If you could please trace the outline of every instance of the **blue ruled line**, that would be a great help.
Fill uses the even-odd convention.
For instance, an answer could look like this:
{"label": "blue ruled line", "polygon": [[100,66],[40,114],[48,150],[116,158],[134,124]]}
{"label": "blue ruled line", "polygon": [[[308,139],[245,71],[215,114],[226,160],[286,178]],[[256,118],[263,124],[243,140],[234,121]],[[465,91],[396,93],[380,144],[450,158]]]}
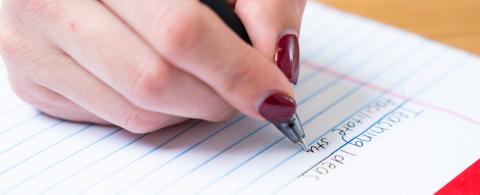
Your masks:
{"label": "blue ruled line", "polygon": [[39,194],[45,194],[49,191],[63,183],[67,181],[71,178],[84,170],[85,170],[93,166],[111,156],[127,147],[145,137],[152,134],[148,133],[148,134],[144,134],[132,140],[126,144],[119,148],[98,159],[86,166],[69,175],[65,177],[59,181],[51,185],[40,192]]}
{"label": "blue ruled line", "polygon": [[[333,45],[343,37],[346,35],[358,25],[360,25],[358,21],[351,23],[350,26],[346,26],[346,28],[342,33],[338,33],[327,41],[327,42],[321,44],[324,45],[329,45],[327,46]],[[329,47],[323,47],[319,48],[313,49],[304,54],[303,53],[303,58],[307,59],[311,58],[314,54],[317,56],[321,55],[328,50]],[[313,72],[309,74],[302,77],[298,83],[299,84],[306,82],[313,78],[317,75],[323,71],[316,71],[314,70]],[[352,44],[350,48],[345,51],[341,54],[334,57],[332,61],[337,61],[339,58],[344,56],[348,54],[348,53],[352,51],[350,49],[354,50],[359,48],[355,48],[360,45],[359,44],[358,42],[354,42],[358,44]],[[327,62],[328,65],[324,67],[326,68],[334,65],[333,62]],[[326,24],[327,26],[333,24],[335,20],[330,20],[332,21]],[[357,40],[361,40],[366,37],[361,37],[361,38]],[[314,40],[313,44],[318,44]],[[310,36],[315,35],[317,35],[312,33]]]}
{"label": "blue ruled line", "polygon": [[11,112],[13,112],[23,107],[24,106],[26,106],[22,103],[20,104],[19,104],[4,112],[0,113],[0,118],[1,118]]}
{"label": "blue ruled line", "polygon": [[19,127],[40,117],[43,116],[42,114],[38,113],[37,114],[27,119],[22,121],[23,122],[18,123],[2,132],[0,132],[0,136],[5,134]]}
{"label": "blue ruled line", "polygon": [[60,120],[49,126],[24,139],[19,142],[15,143],[17,144],[12,145],[6,149],[0,152],[0,157],[5,153],[20,145],[21,145],[26,142],[46,132],[47,132],[57,126],[65,122],[66,121]]}
{"label": "blue ruled line", "polygon": [[[353,30],[356,26],[360,24],[358,20],[349,24],[346,26],[341,26],[341,32],[343,33],[337,33],[326,42],[321,44],[322,45],[327,45],[327,47],[322,47],[314,49],[312,49],[309,51],[303,54],[303,58],[308,59],[312,57],[315,53],[315,56],[320,56],[330,48],[329,46],[330,46],[339,41],[343,41],[340,38],[344,37]],[[299,84],[306,82],[313,78],[322,71],[316,71],[314,70],[313,72],[309,74],[302,77],[298,83]],[[334,61],[339,58],[338,56],[342,57],[344,56],[352,50],[359,49],[355,47],[359,46],[359,44],[358,44],[352,44],[345,52],[339,55],[336,56],[338,57],[333,58],[333,62]],[[325,26],[329,26],[339,21],[331,20],[329,20],[331,21],[325,24],[323,25]],[[303,36],[303,38],[308,39],[312,36],[313,36],[318,34],[312,33],[308,35],[310,36]],[[330,62],[325,63],[330,65],[326,66],[327,67],[333,66],[334,65]],[[317,43],[314,39],[313,43],[311,42],[309,43],[314,45],[319,43]],[[356,40],[361,40],[366,37],[360,37],[362,38]],[[335,13],[335,16],[339,16],[338,13]],[[347,29],[342,29],[344,27]],[[367,30],[367,34],[369,33]],[[302,59],[301,62],[303,61]]]}
{"label": "blue ruled line", "polygon": [[[71,175],[65,178],[56,184],[56,185],[64,182],[75,175],[88,168],[98,163],[117,152],[136,142],[149,135],[151,134],[146,134],[141,136],[140,136],[118,149],[105,156],[91,164],[85,167]],[[197,121],[192,125],[185,129],[181,131],[167,141],[168,142],[175,139],[177,137],[186,132],[192,128],[200,123],[200,121]],[[51,189],[52,188],[56,186],[54,184],[44,191],[45,192]],[[67,158],[60,160],[63,161],[64,161],[74,156],[75,155],[72,155]],[[53,167],[48,167],[48,168],[43,170],[42,172],[47,171],[47,169],[51,169]],[[112,133],[110,136],[113,135]]]}
{"label": "blue ruled line", "polygon": [[140,181],[141,181],[141,179],[149,175],[159,169],[165,166],[174,160],[191,150],[205,141],[221,132],[226,129],[232,126],[238,122],[246,118],[246,116],[240,116],[242,117],[238,117],[237,119],[221,128],[206,138],[195,144],[191,146],[177,155],[171,159],[161,164],[151,171],[146,173],[144,176],[132,182],[134,184]]}
{"label": "blue ruled line", "polygon": [[[425,63],[423,63],[416,68],[418,69],[413,70],[410,74],[406,74],[406,77],[403,78],[390,87],[391,90],[391,88],[395,88],[406,80],[411,78],[416,74],[429,66],[425,65],[430,65],[440,57],[441,57],[440,53],[439,55],[436,55],[429,60]],[[243,190],[247,188],[266,175],[281,165],[295,156],[302,152],[303,151],[298,151],[286,159],[277,164],[266,172],[256,178],[250,182],[246,185],[240,188],[237,192],[238,193]],[[384,92],[374,98],[369,102],[361,107],[343,120],[341,122],[329,129],[333,129],[341,125],[349,119],[356,114],[360,112],[367,106],[378,100],[378,99],[382,97],[385,92]],[[308,145],[310,145],[314,143],[332,131],[329,130],[327,131],[316,138]],[[268,147],[272,147],[274,145],[272,145]]]}
{"label": "blue ruled line", "polygon": [[[193,145],[180,153],[173,158],[166,162],[161,165],[160,164],[160,168],[166,165],[181,156],[189,151],[207,140],[212,137],[223,131],[225,129],[245,118],[247,116],[243,116],[239,118],[240,119],[234,121],[233,123],[229,124],[225,127],[220,129],[220,130],[209,136],[205,139]],[[153,150],[135,160],[120,168],[120,169],[113,172],[100,180],[91,186],[87,187],[87,188],[82,190],[81,192],[83,192],[95,186],[114,175],[119,171],[120,171],[129,166],[135,162],[157,150],[159,148],[157,148]],[[315,76],[318,72],[319,71],[314,71],[313,73],[306,76],[298,83],[306,82]],[[342,36],[338,35],[338,39]],[[337,39],[332,39],[333,42]],[[348,29],[347,31],[344,32],[348,32]]]}
{"label": "blue ruled line", "polygon": [[[332,108],[340,103],[344,100],[352,95],[359,90],[365,85],[363,84],[358,86],[357,86],[353,89],[345,94],[334,102],[325,108],[323,109],[312,117],[304,122],[304,125],[308,125],[311,121],[320,116]],[[200,189],[199,193],[200,192],[204,190],[210,186],[216,183],[242,166],[262,153],[271,147],[279,142],[285,138],[283,136],[282,138],[277,140],[272,144],[265,148],[261,150],[248,159],[232,169],[223,175],[213,181]],[[398,65],[401,61],[405,60],[411,54],[417,50],[420,45],[416,46],[416,47],[405,54],[401,56],[392,62],[392,64],[388,66],[386,66],[375,74],[370,77],[369,80],[373,80],[377,78],[383,74],[386,71],[395,67],[394,65]],[[342,76],[336,79],[342,80]],[[363,63],[368,63],[369,61],[368,60]]]}
{"label": "blue ruled line", "polygon": [[[220,155],[231,148],[240,143],[244,140],[258,132],[268,125],[265,125],[250,134],[242,138],[229,147],[219,153],[191,170],[167,185],[165,185],[166,187],[159,190],[159,192],[163,191],[167,189],[172,186],[179,181],[184,177],[194,172],[204,165]],[[397,41],[396,38],[398,37],[393,37],[388,43],[378,49],[378,51],[373,51],[372,54],[357,64],[353,64],[351,69],[346,72],[345,75],[351,74],[360,69],[370,61],[374,59],[380,53],[386,50],[387,47],[391,47],[391,44]],[[299,105],[301,105],[312,99],[313,97],[317,96],[326,90],[335,85],[343,79],[339,78],[336,78],[324,86],[315,91],[311,94],[299,102]],[[353,93],[353,92],[341,98],[332,104],[331,104],[321,111],[322,114],[327,111],[342,101],[346,98]],[[389,65],[385,69],[391,68]],[[337,59],[343,59],[341,56]],[[335,64],[336,60],[331,64]],[[379,71],[379,75],[382,71]]]}
{"label": "blue ruled line", "polygon": [[[328,65],[324,67],[329,67],[334,65],[337,62],[345,57],[345,55],[350,54],[352,50],[359,49],[359,48],[355,47],[360,45],[362,40],[371,36],[374,36],[375,29],[371,31],[366,31],[369,32],[365,35],[357,39],[357,40],[353,46],[350,46],[347,50],[343,51],[340,55],[336,56],[331,62],[327,63]],[[122,191],[126,190],[155,172],[157,169],[153,170],[155,171],[150,172],[144,176],[140,178],[130,185],[125,189],[119,190]],[[322,88],[322,91],[328,88],[332,85],[336,83],[337,82],[332,83],[331,81],[328,85],[327,83],[328,86]],[[246,136],[248,136],[252,135],[256,132],[262,129],[268,125],[265,125],[260,128],[256,130],[251,134]],[[312,76],[318,74],[318,71],[311,74]],[[301,104],[305,101],[302,101],[298,103]],[[319,93],[321,92],[317,91],[315,92]],[[223,153],[222,151],[220,154]]]}
{"label": "blue ruled line", "polygon": [[[140,160],[151,154],[172,141],[183,133],[182,133],[173,137],[167,141],[161,144],[144,154],[130,162],[116,170],[111,172],[111,173],[102,178],[93,184],[89,186],[88,186],[80,191],[79,194],[83,193],[97,185],[128,167]],[[241,116],[232,122],[221,128],[220,131],[224,129],[229,127],[239,121],[246,117],[245,116]],[[187,129],[188,130],[194,127],[195,125]]]}
{"label": "blue ruled line", "polygon": [[[151,174],[155,172],[156,168],[155,170],[150,172],[136,180],[130,185],[125,189],[119,190],[121,191],[125,190],[134,185],[140,181],[147,177]],[[351,52],[348,52],[355,49],[359,49],[354,46],[356,46],[360,45],[361,41],[366,37],[360,37],[358,40],[357,44],[354,45],[348,48],[347,51],[344,52],[344,55],[345,55]],[[298,83],[301,84],[301,82],[304,82],[309,80],[319,73],[319,71],[315,71],[311,74],[306,76],[306,77]],[[353,28],[353,25],[351,28],[347,28],[345,32],[345,33],[349,32],[349,29]],[[338,56],[337,59],[342,59],[343,56]],[[332,41],[329,41],[332,43],[336,41],[334,38]],[[326,48],[321,48],[324,50],[320,52],[326,51]],[[342,36],[338,36],[339,39]],[[330,66],[334,64],[332,64],[327,65]],[[205,140],[200,141],[203,142],[207,140]],[[210,137],[206,138],[209,139]],[[317,52],[318,55],[319,52]],[[371,33],[373,32],[368,32]],[[332,44],[327,44],[330,45]],[[199,144],[194,144],[197,145]],[[190,148],[189,150],[191,150]],[[183,151],[182,153],[184,153]],[[178,158],[177,156],[176,158]]]}
{"label": "blue ruled line", "polygon": [[23,160],[5,169],[0,172],[0,176],[11,170],[16,167],[31,159],[49,149],[67,140],[91,127],[93,125],[87,125],[86,127],[82,128],[74,133],[60,140],[37,152]]}
{"label": "blue ruled line", "polygon": [[[13,93],[9,91],[8,91],[6,92],[5,92],[0,95],[0,99],[2,99],[8,96],[13,95]],[[2,73],[4,72],[0,73],[0,74],[4,74]]]}
{"label": "blue ruled line", "polygon": [[43,173],[60,164],[66,160],[87,149],[96,144],[113,135],[122,130],[123,129],[119,128],[115,130],[114,130],[108,134],[92,143],[73,153],[60,160],[55,163],[50,165],[46,168],[30,176],[18,183],[11,187],[5,191],[4,192],[0,192],[0,194],[4,194],[9,192],[24,184],[24,183],[37,176]]}
{"label": "blue ruled line", "polygon": [[310,76],[310,75],[309,74],[309,76]]}
{"label": "blue ruled line", "polygon": [[[404,106],[406,104],[416,97],[432,87],[440,81],[454,72],[458,70],[462,66],[466,64],[461,62],[460,66],[455,66],[457,65],[452,66],[444,72],[439,76],[434,79],[425,86],[410,97],[402,102],[402,103],[391,111],[387,113],[359,134],[351,139],[349,141],[342,145],[337,149],[332,152],[327,156],[318,162],[322,162],[326,159],[330,157],[337,152],[343,148],[352,141],[362,135],[369,130],[379,122],[383,120],[383,119]],[[281,190],[293,182],[296,178],[293,178],[293,179],[284,184],[279,188],[274,191],[273,193],[277,192]],[[387,95],[384,91],[381,95],[379,95],[377,99]],[[320,136],[316,141],[321,138]]]}

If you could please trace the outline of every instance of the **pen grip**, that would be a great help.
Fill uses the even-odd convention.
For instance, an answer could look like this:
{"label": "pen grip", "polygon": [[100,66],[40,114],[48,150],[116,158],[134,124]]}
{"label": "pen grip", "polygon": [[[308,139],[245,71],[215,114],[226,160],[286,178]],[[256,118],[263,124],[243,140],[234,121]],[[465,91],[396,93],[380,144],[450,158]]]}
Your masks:
{"label": "pen grip", "polygon": [[212,9],[222,20],[225,24],[247,43],[251,45],[251,41],[245,28],[243,24],[239,18],[229,4],[224,0],[201,0],[202,4],[203,3]]}

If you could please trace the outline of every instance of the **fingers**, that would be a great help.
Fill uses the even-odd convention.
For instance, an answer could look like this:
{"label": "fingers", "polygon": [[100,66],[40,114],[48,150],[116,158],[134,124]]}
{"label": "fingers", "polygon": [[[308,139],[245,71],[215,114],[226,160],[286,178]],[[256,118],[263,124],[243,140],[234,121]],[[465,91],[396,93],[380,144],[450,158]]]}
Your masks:
{"label": "fingers", "polygon": [[[48,36],[80,64],[95,76],[117,91],[135,105],[147,110],[185,117],[216,121],[225,120],[234,114],[235,110],[214,91],[208,86],[191,75],[172,66],[158,55],[131,30],[102,5],[95,1],[71,1],[60,6],[63,13],[62,18],[49,25],[53,29]],[[88,17],[85,17],[85,10],[88,10]]]}
{"label": "fingers", "polygon": [[61,95],[43,87],[25,80],[10,79],[10,83],[15,93],[25,101],[41,111],[49,115],[71,121],[80,122],[89,122],[97,124],[107,125],[111,125],[111,123],[98,117],[75,104]]}
{"label": "fingers", "polygon": [[44,65],[45,69],[37,71],[36,82],[58,93],[60,93],[80,106],[100,117],[105,120],[109,121],[114,124],[135,133],[144,133],[154,131],[167,126],[181,122],[184,118],[158,113],[146,111],[135,106],[119,94],[92,75],[71,59],[65,56],[57,56],[55,59]]}
{"label": "fingers", "polygon": [[299,68],[299,54],[298,37],[300,30],[301,21],[305,4],[305,0],[264,0],[260,1],[254,0],[238,0],[235,6],[235,10],[245,25],[254,46],[263,53],[270,59],[274,59],[279,68],[282,70],[292,83],[298,82]]}
{"label": "fingers", "polygon": [[[143,133],[153,131],[185,120],[180,117],[145,111],[133,105],[128,101],[92,75],[63,53],[59,51],[55,51],[50,45],[39,44],[35,45],[30,44],[24,45],[17,42],[19,44],[8,43],[8,45],[17,45],[15,52],[10,53],[6,64],[12,83],[16,92],[24,99],[50,114],[66,119],[83,120],[91,122],[100,122],[87,115],[80,117],[70,115],[65,108],[71,107],[66,100],[64,103],[56,101],[63,99],[37,91],[36,86],[41,86],[61,95],[85,110],[104,120],[133,132],[138,133]],[[54,97],[53,101],[50,99],[46,101],[39,97]],[[36,41],[27,37],[23,37],[26,42]],[[58,106],[52,108],[51,109],[50,105]],[[36,83],[33,87],[30,83]],[[17,55],[23,58],[14,57]]]}
{"label": "fingers", "polygon": [[[260,53],[245,43],[235,34],[210,10],[197,1],[176,1],[170,0],[166,1],[144,0],[137,1],[119,0],[107,0],[103,2],[121,17],[140,34],[166,59],[179,68],[195,76],[210,86],[236,108],[249,116],[260,119],[265,118],[269,119],[262,110],[262,105],[274,94],[294,106],[293,95],[288,81],[279,69]],[[291,108],[284,115],[291,115]],[[280,108],[284,108],[277,102],[273,101]]]}
{"label": "fingers", "polygon": [[[98,117],[75,104],[61,95],[45,88],[35,83],[31,80],[31,76],[35,74],[35,70],[39,68],[38,62],[41,57],[38,53],[47,52],[48,44],[41,40],[32,38],[28,38],[23,34],[13,33],[9,27],[11,23],[7,25],[7,21],[3,21],[0,30],[0,52],[5,61],[9,76],[10,85],[14,92],[24,101],[32,105],[38,109],[50,115],[64,119],[81,122],[91,122],[99,124],[110,124],[110,123]],[[37,44],[26,44],[32,42]],[[41,52],[33,52],[35,51],[43,51]]]}

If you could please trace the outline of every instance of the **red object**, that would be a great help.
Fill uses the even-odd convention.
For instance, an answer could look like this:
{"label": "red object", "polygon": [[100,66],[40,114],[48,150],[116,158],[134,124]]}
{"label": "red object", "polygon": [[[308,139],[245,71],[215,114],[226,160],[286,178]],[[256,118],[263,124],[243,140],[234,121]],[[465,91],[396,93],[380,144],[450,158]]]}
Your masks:
{"label": "red object", "polygon": [[289,121],[295,113],[296,109],[296,104],[294,99],[288,96],[281,93],[274,93],[265,99],[263,103],[259,106],[259,112],[263,117],[271,122],[276,124]]}
{"label": "red object", "polygon": [[476,162],[455,178],[447,184],[437,192],[434,194],[439,195],[480,195],[480,160],[477,160]]}
{"label": "red object", "polygon": [[276,64],[285,75],[289,79],[291,83],[296,84],[298,80],[300,67],[299,64],[299,44],[298,37],[293,34],[287,34],[282,37],[278,42],[275,57]]}

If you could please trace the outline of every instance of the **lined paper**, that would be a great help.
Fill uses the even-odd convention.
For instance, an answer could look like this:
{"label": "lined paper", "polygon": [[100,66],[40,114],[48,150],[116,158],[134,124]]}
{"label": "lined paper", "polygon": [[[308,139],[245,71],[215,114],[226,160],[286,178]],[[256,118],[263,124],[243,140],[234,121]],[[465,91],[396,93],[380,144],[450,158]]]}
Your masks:
{"label": "lined paper", "polygon": [[477,101],[480,97],[474,85],[480,81],[480,61],[478,57],[363,18],[347,14],[309,1],[305,14],[301,38],[302,70],[299,83],[295,90],[299,112],[305,127],[310,150],[304,153],[285,138],[270,124],[239,115],[223,123],[211,123],[200,121],[191,121],[149,134],[135,135],[118,128],[68,122],[48,117],[21,102],[9,89],[4,66],[0,71],[0,193],[83,194],[201,194],[334,193],[386,194],[433,193],[480,157],[480,111]]}

